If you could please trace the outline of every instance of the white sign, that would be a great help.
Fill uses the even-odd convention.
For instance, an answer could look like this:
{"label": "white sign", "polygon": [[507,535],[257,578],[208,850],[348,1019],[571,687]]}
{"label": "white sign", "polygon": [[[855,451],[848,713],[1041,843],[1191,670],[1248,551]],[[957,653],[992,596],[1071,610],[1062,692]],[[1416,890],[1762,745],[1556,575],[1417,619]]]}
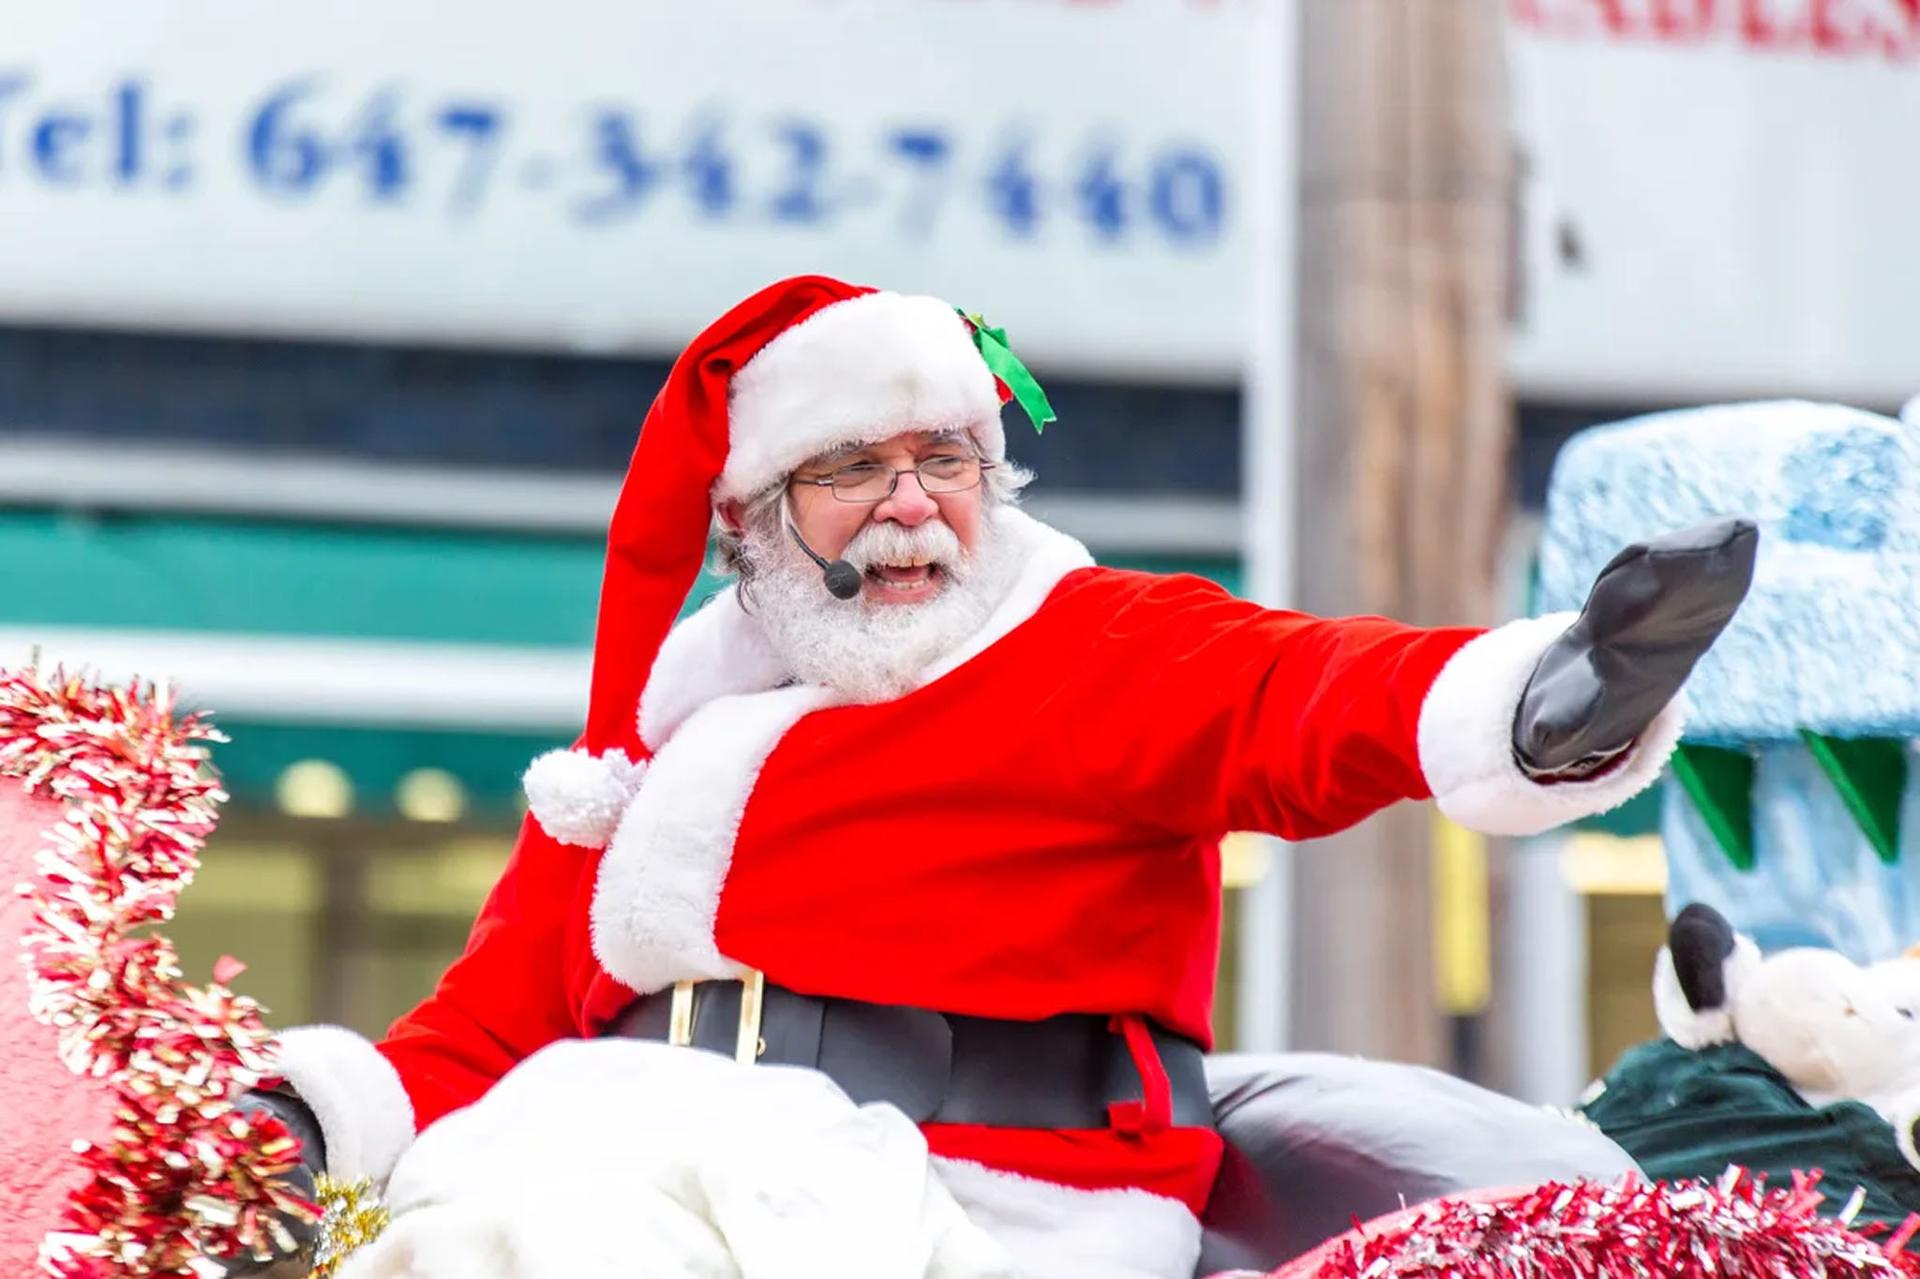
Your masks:
{"label": "white sign", "polygon": [[1539,394],[1668,401],[1801,394],[1891,408],[1920,388],[1920,0],[1509,0],[1513,109],[1530,170],[1531,230],[1525,309],[1510,359],[1519,388]]}
{"label": "white sign", "polygon": [[300,6],[256,0],[170,0],[101,10],[52,4],[15,6],[0,56],[0,317],[10,320],[669,353],[737,298],[781,276],[810,271],[943,296],[1008,326],[1021,354],[1058,366],[1190,376],[1237,372],[1244,340],[1247,237],[1238,176],[1245,167],[1249,6],[1229,3],[1086,5],[1030,0],[701,0],[696,4],[610,0],[335,1]]}

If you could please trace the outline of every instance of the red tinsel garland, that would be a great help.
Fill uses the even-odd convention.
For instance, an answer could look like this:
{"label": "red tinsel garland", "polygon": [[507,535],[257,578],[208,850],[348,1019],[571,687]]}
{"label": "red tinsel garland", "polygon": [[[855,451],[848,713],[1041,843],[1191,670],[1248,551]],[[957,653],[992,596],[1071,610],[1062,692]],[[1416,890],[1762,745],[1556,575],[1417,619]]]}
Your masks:
{"label": "red tinsel garland", "polygon": [[278,1121],[236,1113],[234,1100],[272,1074],[272,1042],[255,1003],[225,987],[239,967],[225,960],[206,987],[185,986],[174,950],[163,936],[138,930],[171,919],[176,897],[198,868],[197,855],[225,797],[208,767],[205,743],[225,740],[197,715],[175,720],[172,693],[141,684],[115,689],[60,672],[0,672],[0,777],[19,778],[33,794],[63,802],[66,811],[37,862],[43,884],[20,889],[36,899],[35,930],[25,940],[32,977],[31,1012],[58,1032],[62,1059],[74,1073],[106,1080],[115,1094],[115,1121],[106,1141],[76,1146],[88,1180],[71,1196],[62,1229],[49,1235],[40,1257],[44,1272],[65,1279],[150,1276],[182,1279],[206,1273],[204,1257],[260,1254],[285,1241],[279,1213],[317,1217],[314,1206],[289,1194],[279,1179],[296,1165],[299,1144]]}
{"label": "red tinsel garland", "polygon": [[1890,1279],[1920,1275],[1920,1260],[1902,1250],[1920,1224],[1916,1217],[1882,1244],[1814,1211],[1822,1199],[1817,1174],[1795,1176],[1791,1187],[1774,1190],[1740,1169],[1732,1169],[1716,1183],[1667,1184],[1629,1176],[1616,1183],[1548,1184],[1503,1198],[1447,1198],[1357,1229],[1278,1272],[1278,1279],[1642,1279],[1727,1279],[1731,1276],[1780,1279]]}

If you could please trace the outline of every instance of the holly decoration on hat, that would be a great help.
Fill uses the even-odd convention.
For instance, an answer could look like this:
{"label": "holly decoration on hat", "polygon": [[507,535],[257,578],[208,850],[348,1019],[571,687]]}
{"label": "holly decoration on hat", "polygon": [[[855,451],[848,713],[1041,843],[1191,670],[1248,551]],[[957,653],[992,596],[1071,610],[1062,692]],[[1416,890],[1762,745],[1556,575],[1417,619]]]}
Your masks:
{"label": "holly decoration on hat", "polygon": [[1038,434],[1043,433],[1046,425],[1056,421],[1057,417],[1043,389],[1023,362],[1014,354],[1007,340],[1006,329],[990,327],[979,314],[969,315],[961,311],[982,358],[1008,397],[1018,402]]}

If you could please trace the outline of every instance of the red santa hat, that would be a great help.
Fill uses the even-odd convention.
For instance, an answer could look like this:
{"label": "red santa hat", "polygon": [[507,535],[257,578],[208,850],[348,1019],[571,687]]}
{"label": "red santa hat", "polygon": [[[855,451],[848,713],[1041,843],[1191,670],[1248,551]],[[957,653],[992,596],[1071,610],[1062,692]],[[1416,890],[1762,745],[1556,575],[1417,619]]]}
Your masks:
{"label": "red santa hat", "polygon": [[[801,276],[771,285],[738,304],[697,336],[677,359],[645,420],[611,523],[596,634],[588,718],[582,742],[536,760],[524,780],[530,808],[543,830],[561,842],[596,848],[605,845],[641,778],[650,750],[640,731],[638,709],[656,658],[704,562],[714,503],[753,497],[811,457],[838,447],[875,442],[912,429],[966,430],[991,462],[1004,460],[1005,440],[998,409],[1010,393],[984,360],[975,325],[942,300],[876,290],[820,276]],[[1000,351],[997,331],[982,330]]]}

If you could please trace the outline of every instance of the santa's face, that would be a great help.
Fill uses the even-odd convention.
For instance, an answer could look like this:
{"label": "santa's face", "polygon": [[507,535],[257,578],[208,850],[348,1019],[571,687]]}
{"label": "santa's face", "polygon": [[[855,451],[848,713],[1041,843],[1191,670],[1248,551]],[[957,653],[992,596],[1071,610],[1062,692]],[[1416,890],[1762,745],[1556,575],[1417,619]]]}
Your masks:
{"label": "santa's face", "polygon": [[[914,687],[922,672],[979,631],[1004,593],[1014,564],[991,518],[973,451],[966,438],[913,433],[810,463],[797,471],[778,505],[750,516],[736,503],[721,512],[743,534],[742,555],[751,568],[750,599],[768,642],[796,678],[833,688],[852,701],[883,701]],[[862,590],[850,600],[837,600],[824,587],[821,570],[802,551],[786,529],[786,515],[819,555],[847,561],[862,573]]]}
{"label": "santa's face", "polygon": [[[978,546],[982,510],[982,488],[977,456],[966,436],[910,431],[876,444],[816,458],[795,471],[789,491],[795,527],[808,544],[828,560],[840,558],[858,538],[874,548],[858,559],[863,572],[862,602],[880,607],[928,603],[949,586],[954,566],[928,554],[931,547],[956,541],[961,552],[971,555]],[[878,501],[858,501],[872,492],[883,493],[894,478],[893,492]],[[944,525],[951,538],[936,528],[916,533],[930,525]]]}

